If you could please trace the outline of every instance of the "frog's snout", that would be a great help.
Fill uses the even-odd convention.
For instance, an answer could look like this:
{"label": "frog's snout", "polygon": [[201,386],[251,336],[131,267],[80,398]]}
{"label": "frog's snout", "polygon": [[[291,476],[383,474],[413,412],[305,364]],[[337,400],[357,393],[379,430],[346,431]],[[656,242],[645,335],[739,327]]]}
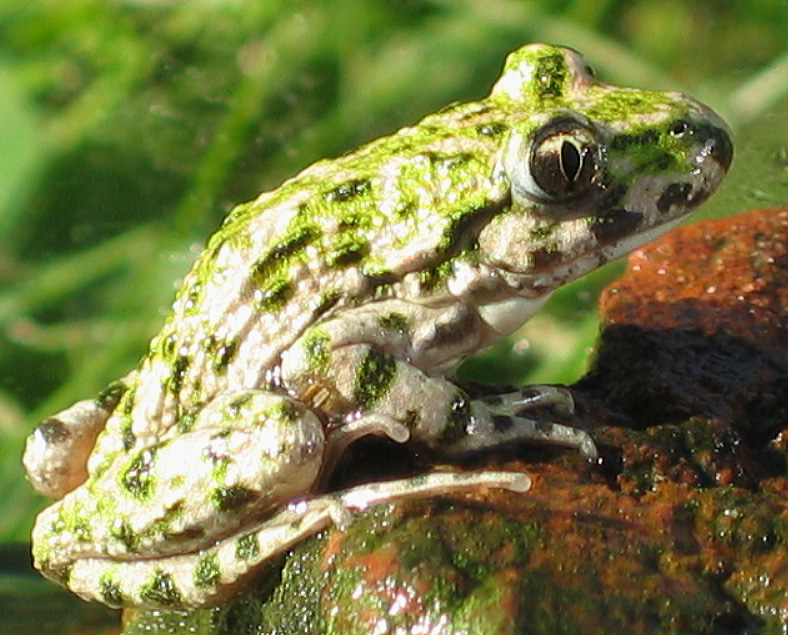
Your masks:
{"label": "frog's snout", "polygon": [[724,172],[727,172],[731,164],[733,157],[733,143],[729,132],[726,127],[721,127],[710,124],[703,132],[707,135],[701,156],[710,157],[718,163]]}

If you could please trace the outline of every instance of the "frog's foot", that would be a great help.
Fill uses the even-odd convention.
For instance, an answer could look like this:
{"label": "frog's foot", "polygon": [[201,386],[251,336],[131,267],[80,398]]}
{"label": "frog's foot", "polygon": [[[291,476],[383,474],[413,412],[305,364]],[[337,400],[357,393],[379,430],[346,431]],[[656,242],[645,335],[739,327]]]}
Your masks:
{"label": "frog's foot", "polygon": [[352,521],[352,510],[363,511],[376,504],[412,498],[440,495],[483,488],[501,488],[519,492],[529,489],[531,481],[527,475],[519,472],[486,471],[475,473],[439,472],[413,478],[361,485],[332,494],[292,503],[274,516],[244,533],[226,538],[209,548],[192,553],[137,560],[114,561],[98,558],[77,559],[68,570],[67,587],[85,599],[99,601],[111,606],[180,609],[214,605],[233,594],[264,566],[303,540],[332,525],[344,530]]}
{"label": "frog's foot", "polygon": [[565,416],[573,415],[575,408],[575,402],[571,391],[564,386],[548,385],[530,385],[513,392],[487,396],[479,399],[479,400],[502,412],[519,413],[526,410],[547,407],[551,407],[558,415]]}
{"label": "frog's foot", "polygon": [[126,391],[134,373],[129,373],[126,377],[111,384],[95,399],[83,400],[39,423],[27,441],[23,459],[29,481],[39,493],[52,498],[60,499],[83,483],[88,477],[87,462],[99,434],[103,430],[110,415]]}
{"label": "frog's foot", "polygon": [[83,400],[39,423],[27,441],[23,459],[29,481],[37,492],[48,497],[59,499],[76,488],[87,479],[87,461],[98,435],[104,428],[109,413],[98,400]]}
{"label": "frog's foot", "polygon": [[524,416],[525,411],[539,409],[549,405],[560,415],[566,416],[574,413],[574,400],[570,390],[564,387],[548,385],[526,386],[519,391],[477,399],[471,403],[471,421],[466,430],[467,436],[459,440],[451,450],[462,452],[471,452],[511,442],[529,441],[574,447],[590,460],[596,460],[599,455],[596,445],[588,432],[579,428],[553,421],[543,415],[532,418]]}

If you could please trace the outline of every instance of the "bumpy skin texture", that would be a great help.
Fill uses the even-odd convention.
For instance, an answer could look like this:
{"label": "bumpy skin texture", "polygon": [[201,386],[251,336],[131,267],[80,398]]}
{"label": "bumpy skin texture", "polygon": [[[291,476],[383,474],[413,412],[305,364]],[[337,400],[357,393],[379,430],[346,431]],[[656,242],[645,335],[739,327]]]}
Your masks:
{"label": "bumpy skin texture", "polygon": [[457,362],[508,335],[538,309],[554,289],[667,231],[713,192],[730,165],[732,150],[726,127],[710,110],[682,94],[618,88],[598,83],[581,55],[568,49],[532,44],[512,53],[489,98],[454,106],[341,158],[318,162],[276,189],[232,211],[187,276],[170,315],[139,368],[92,401],[84,401],[42,423],[30,438],[25,460],[31,480],[38,490],[60,499],[40,514],[32,536],[37,568],[83,596],[113,605],[183,607],[213,603],[230,593],[267,560],[329,524],[349,522],[349,512],[376,502],[481,486],[527,490],[527,476],[509,473],[435,474],[416,479],[368,485],[329,495],[315,494],[339,456],[353,439],[370,434],[419,443],[450,456],[520,440],[568,444],[593,457],[596,447],[586,432],[527,416],[529,407],[550,403],[571,412],[571,394],[558,387],[530,387],[513,394],[473,400],[444,376]]}

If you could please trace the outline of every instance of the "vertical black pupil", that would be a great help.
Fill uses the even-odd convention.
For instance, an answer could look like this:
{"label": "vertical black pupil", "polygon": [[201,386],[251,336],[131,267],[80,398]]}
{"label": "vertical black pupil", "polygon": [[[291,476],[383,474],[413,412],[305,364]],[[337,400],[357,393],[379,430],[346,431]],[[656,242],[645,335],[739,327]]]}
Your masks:
{"label": "vertical black pupil", "polygon": [[563,141],[561,148],[561,162],[563,171],[569,182],[574,181],[578,175],[580,168],[581,157],[576,147],[571,143],[567,141]]}

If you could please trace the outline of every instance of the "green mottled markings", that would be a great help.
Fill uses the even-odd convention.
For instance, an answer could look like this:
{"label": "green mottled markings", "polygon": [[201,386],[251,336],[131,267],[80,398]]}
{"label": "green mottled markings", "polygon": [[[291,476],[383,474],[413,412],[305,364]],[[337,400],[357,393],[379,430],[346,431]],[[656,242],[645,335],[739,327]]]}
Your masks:
{"label": "green mottled markings", "polygon": [[387,394],[396,376],[396,361],[393,356],[375,347],[370,348],[359,369],[356,378],[354,394],[354,403],[358,405],[360,409],[366,410],[371,408]]}
{"label": "green mottled markings", "polygon": [[220,581],[220,571],[218,557],[214,552],[200,558],[194,570],[194,579],[195,585],[199,588],[214,588],[218,586]]}
{"label": "green mottled markings", "polygon": [[128,466],[121,476],[121,484],[125,491],[139,501],[145,501],[154,493],[155,481],[152,474],[156,451],[153,447],[139,452],[133,457]]}
{"label": "green mottled markings", "polygon": [[249,560],[259,556],[259,544],[255,533],[251,533],[241,536],[236,542],[236,557],[240,560]]}
{"label": "green mottled markings", "polygon": [[[568,407],[570,399],[561,390],[541,388],[488,399],[471,388],[475,401],[447,376],[448,368],[511,331],[554,289],[656,232],[660,223],[672,224],[713,191],[733,156],[725,126],[703,106],[678,94],[621,89],[595,82],[581,57],[566,49],[535,44],[512,53],[491,95],[479,101],[451,106],[413,126],[335,159],[318,162],[278,188],[232,210],[186,277],[172,311],[139,367],[93,401],[82,402],[39,425],[28,472],[39,491],[62,498],[40,514],[33,535],[36,566],[81,594],[109,604],[186,609],[226,597],[267,562],[341,516],[340,505],[353,510],[356,491],[385,501],[449,491],[455,485],[524,486],[524,478],[507,481],[496,472],[367,483],[341,494],[325,494],[323,486],[351,440],[369,434],[406,442],[408,437],[446,454],[495,447],[516,438],[535,441],[571,438],[549,411],[516,406],[543,395]],[[74,439],[88,438],[103,427],[94,449],[68,453]],[[82,472],[89,465],[88,481],[75,487],[67,479]],[[594,441],[576,430],[582,450],[590,454]],[[353,355],[336,355],[342,346],[353,346]]]}
{"label": "green mottled markings", "polygon": [[140,591],[140,596],[144,601],[153,606],[174,607],[182,604],[181,595],[172,576],[163,570],[157,569],[150,580]]}
{"label": "green mottled markings", "polygon": [[75,509],[72,519],[72,523],[71,531],[77,542],[84,544],[89,543],[93,538],[89,520],[89,515],[80,507],[79,509]]}

